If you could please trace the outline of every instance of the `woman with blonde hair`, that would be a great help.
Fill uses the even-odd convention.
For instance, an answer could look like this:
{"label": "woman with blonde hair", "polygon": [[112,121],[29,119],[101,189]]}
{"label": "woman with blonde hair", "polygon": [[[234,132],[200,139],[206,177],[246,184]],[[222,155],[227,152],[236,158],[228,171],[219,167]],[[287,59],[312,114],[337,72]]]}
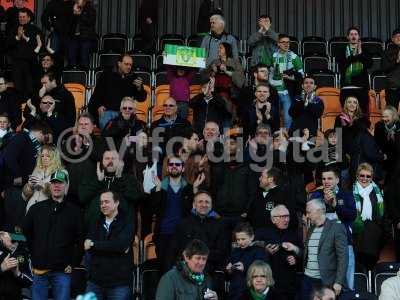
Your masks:
{"label": "woman with blonde hair", "polygon": [[382,235],[383,233],[382,222],[384,211],[384,204],[383,195],[380,189],[373,180],[373,167],[367,163],[363,163],[358,166],[356,174],[356,181],[353,186],[353,196],[356,202],[357,216],[353,224],[353,236],[356,255],[358,262],[365,266],[368,270],[372,270],[378,260],[382,244]]}
{"label": "woman with blonde hair", "polygon": [[48,199],[50,192],[50,183],[49,183],[51,175],[56,171],[63,170],[67,172],[62,164],[59,152],[54,146],[44,145],[40,151],[37,159],[35,168],[29,178],[28,182],[24,186],[22,190],[22,195],[23,199],[27,201],[26,212],[28,212],[29,208],[34,204],[44,200]]}
{"label": "woman with blonde hair", "polygon": [[278,297],[273,287],[275,283],[272,274],[272,270],[268,264],[261,260],[255,260],[250,266],[247,272],[246,279],[248,288],[244,294],[241,298],[241,300],[278,300]]}

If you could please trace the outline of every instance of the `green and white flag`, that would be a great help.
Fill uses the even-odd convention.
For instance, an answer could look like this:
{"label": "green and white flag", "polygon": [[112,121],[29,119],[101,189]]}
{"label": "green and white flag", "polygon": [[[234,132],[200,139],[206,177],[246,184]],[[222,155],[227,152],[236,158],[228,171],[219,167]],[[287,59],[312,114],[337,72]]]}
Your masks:
{"label": "green and white flag", "polygon": [[198,68],[206,68],[206,52],[204,48],[188,47],[184,46],[165,44],[165,52],[164,59],[163,63],[169,65],[173,65],[189,67]]}

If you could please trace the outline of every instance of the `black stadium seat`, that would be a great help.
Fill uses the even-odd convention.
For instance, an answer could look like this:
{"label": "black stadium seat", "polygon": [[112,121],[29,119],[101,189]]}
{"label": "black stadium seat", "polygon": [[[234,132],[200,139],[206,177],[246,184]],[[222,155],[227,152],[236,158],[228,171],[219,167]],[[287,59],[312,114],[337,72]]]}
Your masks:
{"label": "black stadium seat", "polygon": [[327,54],[327,43],[325,39],[326,38],[315,36],[307,36],[309,37],[304,37],[302,41],[302,52],[303,56],[315,55],[316,54],[320,56],[326,56]]}

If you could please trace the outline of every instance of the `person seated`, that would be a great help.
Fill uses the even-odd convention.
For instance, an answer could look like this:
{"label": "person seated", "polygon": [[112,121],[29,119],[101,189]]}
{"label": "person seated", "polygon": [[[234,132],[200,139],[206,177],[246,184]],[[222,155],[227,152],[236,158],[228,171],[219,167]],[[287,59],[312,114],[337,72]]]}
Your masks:
{"label": "person seated", "polygon": [[4,74],[0,74],[0,114],[8,114],[8,120],[12,129],[15,130],[20,125],[22,121],[21,116],[21,109],[19,105],[20,102],[18,98],[17,94],[13,88],[7,87],[7,83]]}
{"label": "person seated", "polygon": [[7,143],[13,135],[15,135],[15,133],[12,129],[10,125],[11,125],[9,119],[8,114],[4,113],[2,114],[0,114],[0,149],[2,149]]}
{"label": "person seated", "polygon": [[246,277],[247,289],[243,295],[239,300],[256,300],[260,299],[265,300],[279,300],[283,299],[276,294],[274,287],[275,283],[273,277],[272,271],[269,265],[265,262],[261,260],[257,260],[252,263],[248,269]]}
{"label": "person seated", "polygon": [[146,124],[142,121],[137,119],[135,114],[136,112],[136,102],[130,97],[124,97],[121,102],[120,107],[120,112],[118,116],[108,122],[103,130],[102,135],[105,137],[112,137],[117,148],[118,147],[122,146],[122,142],[127,142],[123,140],[125,137],[136,136],[140,132],[144,130]]}

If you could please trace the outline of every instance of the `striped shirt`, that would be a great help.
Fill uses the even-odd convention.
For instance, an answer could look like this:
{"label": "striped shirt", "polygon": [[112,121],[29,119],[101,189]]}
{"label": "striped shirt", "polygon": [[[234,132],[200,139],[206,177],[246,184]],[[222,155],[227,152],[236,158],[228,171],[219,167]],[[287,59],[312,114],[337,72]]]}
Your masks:
{"label": "striped shirt", "polygon": [[310,237],[308,244],[308,254],[307,261],[305,269],[304,274],[312,278],[319,279],[321,279],[320,271],[318,261],[318,248],[321,235],[323,230],[323,226],[319,227],[315,227]]}

